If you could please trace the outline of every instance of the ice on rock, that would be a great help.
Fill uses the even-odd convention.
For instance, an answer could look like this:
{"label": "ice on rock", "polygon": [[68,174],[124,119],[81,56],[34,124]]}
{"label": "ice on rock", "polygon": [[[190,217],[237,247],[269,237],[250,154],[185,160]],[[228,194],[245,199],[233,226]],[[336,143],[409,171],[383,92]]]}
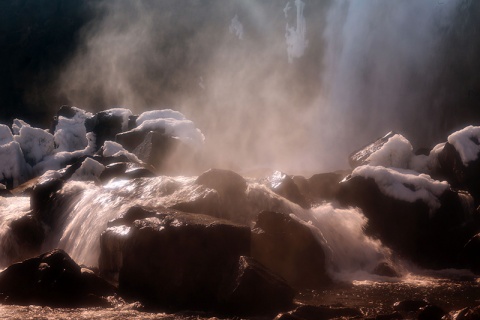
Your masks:
{"label": "ice on rock", "polygon": [[19,143],[25,157],[25,159],[30,165],[34,165],[40,162],[47,156],[52,154],[54,150],[54,136],[51,134],[41,129],[28,126],[22,126],[19,132],[19,135],[14,136],[15,141]]}
{"label": "ice on rock", "polygon": [[409,168],[409,164],[411,159],[413,155],[413,148],[409,141],[400,134],[395,134],[378,150],[371,154],[367,159],[368,163],[373,166],[379,166],[401,168]]}
{"label": "ice on rock", "polygon": [[178,138],[182,141],[195,147],[203,145],[205,138],[201,131],[195,127],[195,124],[191,121],[186,119],[184,115],[179,112],[168,109],[162,110],[148,111],[141,114],[136,122],[137,126],[138,127],[131,131],[163,131],[167,134]]}
{"label": "ice on rock", "polygon": [[58,123],[55,129],[54,138],[57,149],[59,152],[63,151],[67,151],[71,152],[77,150],[81,150],[87,147],[88,141],[86,137],[86,133],[85,120],[93,115],[84,111],[79,108],[77,112],[73,118],[68,118],[61,116],[58,119]]}
{"label": "ice on rock", "polygon": [[88,144],[84,149],[71,152],[66,151],[62,151],[54,150],[57,152],[47,157],[46,156],[44,160],[37,164],[33,167],[33,171],[36,176],[41,175],[49,170],[58,170],[64,167],[66,163],[73,159],[93,155],[95,151],[95,136],[92,132],[87,133],[85,138]]}
{"label": "ice on rock", "polygon": [[455,132],[448,137],[448,142],[453,145],[459,154],[464,165],[468,166],[470,162],[472,162],[478,159],[480,152],[480,126],[469,126],[461,130]]}
{"label": "ice on rock", "polygon": [[21,148],[19,143],[15,141],[10,142],[2,145],[0,145],[0,180],[4,180],[11,181],[12,185],[11,187],[15,187],[28,180],[31,172],[31,168],[26,162]]}
{"label": "ice on rock", "polygon": [[25,126],[28,127],[30,127],[30,125],[24,121],[20,119],[14,119],[13,122],[12,126],[12,130],[14,134],[15,135],[19,135],[20,133],[21,128]]}
{"label": "ice on rock", "polygon": [[168,118],[178,120],[187,120],[185,116],[181,113],[180,112],[169,109],[165,109],[161,110],[157,110],[147,111],[143,113],[137,118],[136,122],[137,126],[141,126],[144,121],[148,120],[163,119]]}
{"label": "ice on rock", "polygon": [[110,141],[105,141],[104,145],[103,146],[103,156],[106,157],[110,157],[123,156],[127,157],[130,161],[138,163],[142,163],[142,162],[135,154],[131,153],[124,149],[122,145],[116,142]]}
{"label": "ice on rock", "polygon": [[11,131],[9,127],[5,125],[1,124],[0,125],[0,145],[3,145],[11,142],[15,140],[14,139]]}
{"label": "ice on rock", "polygon": [[433,179],[428,175],[409,170],[403,169],[386,168],[381,166],[376,166],[367,165],[358,167],[352,172],[352,176],[359,176],[373,179],[384,194],[393,198],[409,202],[413,202],[420,200],[426,203],[430,208],[432,212],[440,207],[440,202],[439,197],[451,186],[445,181],[438,181]]}
{"label": "ice on rock", "polygon": [[133,115],[132,114],[131,110],[124,108],[114,108],[106,110],[104,112],[112,115],[117,117],[121,117],[122,119],[122,131],[127,131],[128,129],[128,127],[129,117]]}
{"label": "ice on rock", "polygon": [[101,173],[105,170],[105,166],[91,158],[86,158],[81,165],[75,172],[70,179],[77,181],[97,181]]}

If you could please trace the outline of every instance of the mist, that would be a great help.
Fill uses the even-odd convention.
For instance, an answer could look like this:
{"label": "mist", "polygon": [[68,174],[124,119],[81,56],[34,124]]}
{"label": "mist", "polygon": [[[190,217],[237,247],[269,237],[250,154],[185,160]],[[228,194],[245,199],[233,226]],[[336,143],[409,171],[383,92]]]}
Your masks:
{"label": "mist", "polygon": [[373,0],[365,1],[221,1],[217,0],[153,1],[118,1],[94,1],[91,7],[96,16],[81,29],[79,45],[69,61],[62,66],[55,84],[58,93],[67,103],[92,111],[120,106],[129,108],[136,113],[151,109],[170,108],[180,111],[196,123],[206,138],[205,152],[208,166],[226,168],[244,172],[268,168],[303,174],[347,168],[348,153],[393,129],[403,134],[417,147],[430,147],[446,138],[448,132],[469,121],[480,119],[474,107],[478,102],[478,63],[469,56],[480,51],[478,36],[472,27],[480,7],[471,1],[440,1],[434,0],[391,2]]}

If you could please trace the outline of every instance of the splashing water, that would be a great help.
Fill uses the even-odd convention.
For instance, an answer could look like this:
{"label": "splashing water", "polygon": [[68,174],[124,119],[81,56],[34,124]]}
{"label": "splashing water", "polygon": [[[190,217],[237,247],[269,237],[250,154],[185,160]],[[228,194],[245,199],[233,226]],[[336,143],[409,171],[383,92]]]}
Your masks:
{"label": "splashing water", "polygon": [[[216,194],[214,190],[195,184],[195,177],[159,177],[129,180],[115,180],[102,187],[83,182],[68,182],[64,188],[65,195],[73,191],[80,194],[73,201],[58,209],[66,212],[65,218],[56,231],[56,238],[48,242],[48,246],[62,248],[71,255],[73,259],[79,263],[93,266],[97,265],[100,252],[99,239],[101,232],[105,230],[109,221],[122,216],[131,206],[138,205],[149,208],[171,207],[181,202],[203,198]],[[309,210],[303,208],[274,193],[264,185],[254,182],[249,182],[244,203],[238,210],[238,203],[230,203],[221,199],[213,198],[218,208],[216,214],[227,214],[226,218],[252,225],[260,211],[269,210],[292,214],[303,223],[309,226],[326,251],[328,268],[331,273],[340,277],[344,274],[362,270],[369,272],[378,262],[387,258],[390,253],[380,243],[364,235],[363,228],[367,220],[358,209],[339,209],[330,204],[324,204]]]}

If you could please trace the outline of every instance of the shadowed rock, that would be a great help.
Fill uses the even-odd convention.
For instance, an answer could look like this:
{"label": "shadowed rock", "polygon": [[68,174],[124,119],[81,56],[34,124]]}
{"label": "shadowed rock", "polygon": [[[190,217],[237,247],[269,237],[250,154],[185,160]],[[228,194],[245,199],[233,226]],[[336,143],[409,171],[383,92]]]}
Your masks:
{"label": "shadowed rock", "polygon": [[106,282],[92,273],[82,269],[64,252],[58,249],[43,254],[37,257],[26,260],[12,265],[0,273],[0,292],[5,298],[5,303],[46,305],[57,307],[102,306],[109,305],[100,297],[114,294],[114,288]]}
{"label": "shadowed rock", "polygon": [[252,257],[286,280],[289,285],[297,289],[316,289],[324,287],[332,282],[326,272],[325,261],[325,254],[321,245],[310,228],[286,214],[264,211],[259,214],[252,233]]}
{"label": "shadowed rock", "polygon": [[[218,304],[218,295],[220,288],[229,278],[236,268],[239,257],[243,255],[249,255],[250,245],[250,228],[198,214],[190,214],[166,210],[152,217],[135,220],[131,227],[123,226],[123,232],[111,228],[102,234],[102,250],[100,259],[111,262],[121,261],[121,266],[116,267],[119,271],[119,290],[124,296],[140,300],[147,305],[168,308],[209,308]],[[106,264],[101,264],[103,269]]]}

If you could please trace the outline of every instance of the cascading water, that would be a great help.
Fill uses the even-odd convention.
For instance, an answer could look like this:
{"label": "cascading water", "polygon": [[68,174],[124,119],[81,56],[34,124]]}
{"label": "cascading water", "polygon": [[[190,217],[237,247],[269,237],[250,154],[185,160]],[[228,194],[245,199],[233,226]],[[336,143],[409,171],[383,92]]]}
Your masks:
{"label": "cascading water", "polygon": [[[160,177],[156,178],[144,178],[132,180],[115,180],[102,187],[83,182],[70,182],[61,190],[66,196],[71,193],[76,194],[71,201],[55,209],[64,213],[63,222],[59,224],[43,250],[59,247],[69,253],[75,261],[86,265],[97,266],[100,249],[99,241],[100,235],[106,228],[109,221],[121,217],[131,207],[137,205],[148,208],[174,207],[179,203],[207,197],[216,191],[194,184],[195,178],[177,177]],[[274,193],[264,185],[251,181],[246,192],[246,202],[241,209],[233,207],[231,203],[220,200],[216,203],[217,210],[213,212],[223,213],[224,218],[251,225],[260,211],[270,210],[292,214],[309,226],[324,248],[328,257],[328,268],[332,274],[340,276],[359,271],[369,272],[381,261],[389,258],[389,252],[379,242],[364,235],[363,228],[367,220],[358,209],[338,209],[329,204],[324,204],[312,209],[304,209],[297,205]]]}

